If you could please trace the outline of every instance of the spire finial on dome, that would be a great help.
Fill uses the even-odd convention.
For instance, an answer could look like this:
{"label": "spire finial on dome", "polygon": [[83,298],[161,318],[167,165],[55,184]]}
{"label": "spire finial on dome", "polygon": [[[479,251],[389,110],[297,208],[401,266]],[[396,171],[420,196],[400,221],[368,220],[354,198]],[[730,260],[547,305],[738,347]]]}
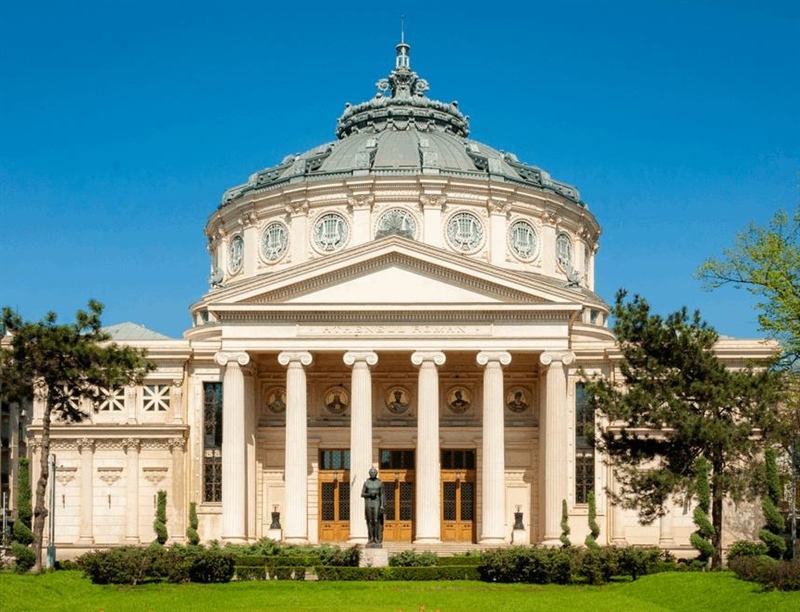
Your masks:
{"label": "spire finial on dome", "polygon": [[401,42],[396,47],[397,54],[396,57],[396,64],[395,68],[398,70],[410,70],[410,61],[409,52],[410,46],[404,42],[404,16],[401,14]]}

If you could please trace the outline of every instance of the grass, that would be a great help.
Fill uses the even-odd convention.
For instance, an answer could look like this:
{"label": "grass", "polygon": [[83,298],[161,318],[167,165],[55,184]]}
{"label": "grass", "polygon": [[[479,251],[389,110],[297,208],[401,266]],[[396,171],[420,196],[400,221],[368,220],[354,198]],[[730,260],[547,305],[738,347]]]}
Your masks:
{"label": "grass", "polygon": [[778,612],[800,611],[800,593],[761,592],[758,586],[738,580],[732,573],[666,573],[644,577],[634,582],[616,583],[600,587],[570,586],[501,585],[478,582],[238,582],[221,585],[188,585],[151,584],[129,587],[93,585],[78,572],[61,572],[21,576],[7,572],[0,573],[0,608],[3,612],[42,611],[134,611],[269,610],[297,612],[331,610],[346,612],[458,612],[483,611],[500,612],[573,611],[590,610],[594,612],[751,612],[755,610]]}

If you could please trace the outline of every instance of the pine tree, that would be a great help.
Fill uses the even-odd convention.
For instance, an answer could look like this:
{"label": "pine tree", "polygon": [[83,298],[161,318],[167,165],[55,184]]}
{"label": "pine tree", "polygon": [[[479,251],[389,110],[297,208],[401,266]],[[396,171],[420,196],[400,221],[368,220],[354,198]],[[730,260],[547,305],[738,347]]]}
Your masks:
{"label": "pine tree", "polygon": [[41,426],[40,468],[35,490],[35,504],[33,510],[33,546],[36,556],[33,570],[42,569],[42,547],[48,511],[46,505],[46,488],[50,473],[49,465],[51,421],[54,415],[67,422],[80,422],[88,416],[80,407],[81,400],[87,399],[96,407],[103,397],[103,391],[141,382],[145,374],[156,366],[147,361],[143,351],[116,345],[102,328],[101,317],[103,305],[90,299],[87,311],[79,310],[73,324],[59,324],[55,312],[49,312],[41,322],[27,322],[7,306],[2,309],[2,325],[11,338],[9,345],[0,347],[0,376],[3,380],[3,392],[5,396],[25,400],[33,399],[34,391],[42,394],[45,400]]}
{"label": "pine tree", "polygon": [[714,348],[720,336],[696,312],[690,316],[685,308],[664,317],[653,314],[647,301],[638,295],[626,302],[626,292],[619,291],[613,310],[614,329],[622,356],[619,366],[621,378],[592,378],[584,386],[600,423],[593,442],[612,465],[618,486],[611,499],[624,507],[638,510],[641,522],[648,523],[665,514],[667,502],[677,495],[686,496],[693,490],[696,458],[702,456],[708,460],[710,485],[710,516],[714,529],[712,566],[721,567],[722,510],[725,497],[738,501],[747,494],[754,467],[764,447],[764,439],[775,431],[779,422],[778,404],[782,390],[780,374],[768,368],[744,367],[730,370],[717,356]]}
{"label": "pine tree", "polygon": [[764,527],[759,533],[759,538],[764,542],[768,549],[767,554],[776,559],[781,559],[786,550],[786,543],[784,536],[786,526],[785,521],[778,509],[778,504],[781,499],[781,490],[777,467],[775,450],[771,448],[765,451],[765,465],[767,493],[762,500],[762,508],[766,523]]}

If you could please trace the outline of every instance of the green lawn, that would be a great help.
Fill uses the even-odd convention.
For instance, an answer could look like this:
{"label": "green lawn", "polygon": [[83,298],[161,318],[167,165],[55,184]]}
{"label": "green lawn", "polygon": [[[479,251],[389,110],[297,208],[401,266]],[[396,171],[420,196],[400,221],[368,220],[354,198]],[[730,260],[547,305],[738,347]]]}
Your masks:
{"label": "green lawn", "polygon": [[644,577],[633,583],[617,583],[601,587],[568,586],[499,585],[476,582],[239,582],[222,585],[187,585],[153,584],[135,587],[95,586],[77,571],[24,576],[3,572],[0,576],[0,608],[3,612],[72,610],[113,612],[122,611],[278,610],[315,612],[333,610],[339,612],[444,612],[477,611],[501,612],[534,611],[648,612],[664,611],[687,612],[797,612],[800,608],[800,593],[760,592],[757,586],[737,580],[731,573],[667,573]]}

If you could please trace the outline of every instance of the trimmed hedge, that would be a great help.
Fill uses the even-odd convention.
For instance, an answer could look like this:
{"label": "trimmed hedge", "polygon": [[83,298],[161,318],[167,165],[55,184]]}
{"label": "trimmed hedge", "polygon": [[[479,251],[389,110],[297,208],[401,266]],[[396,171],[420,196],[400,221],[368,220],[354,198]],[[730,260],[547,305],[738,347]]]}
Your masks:
{"label": "trimmed hedge", "polygon": [[758,556],[739,556],[729,561],[729,568],[734,571],[739,579],[759,583],[766,590],[800,591],[800,560],[788,561],[779,561],[765,555]]}

